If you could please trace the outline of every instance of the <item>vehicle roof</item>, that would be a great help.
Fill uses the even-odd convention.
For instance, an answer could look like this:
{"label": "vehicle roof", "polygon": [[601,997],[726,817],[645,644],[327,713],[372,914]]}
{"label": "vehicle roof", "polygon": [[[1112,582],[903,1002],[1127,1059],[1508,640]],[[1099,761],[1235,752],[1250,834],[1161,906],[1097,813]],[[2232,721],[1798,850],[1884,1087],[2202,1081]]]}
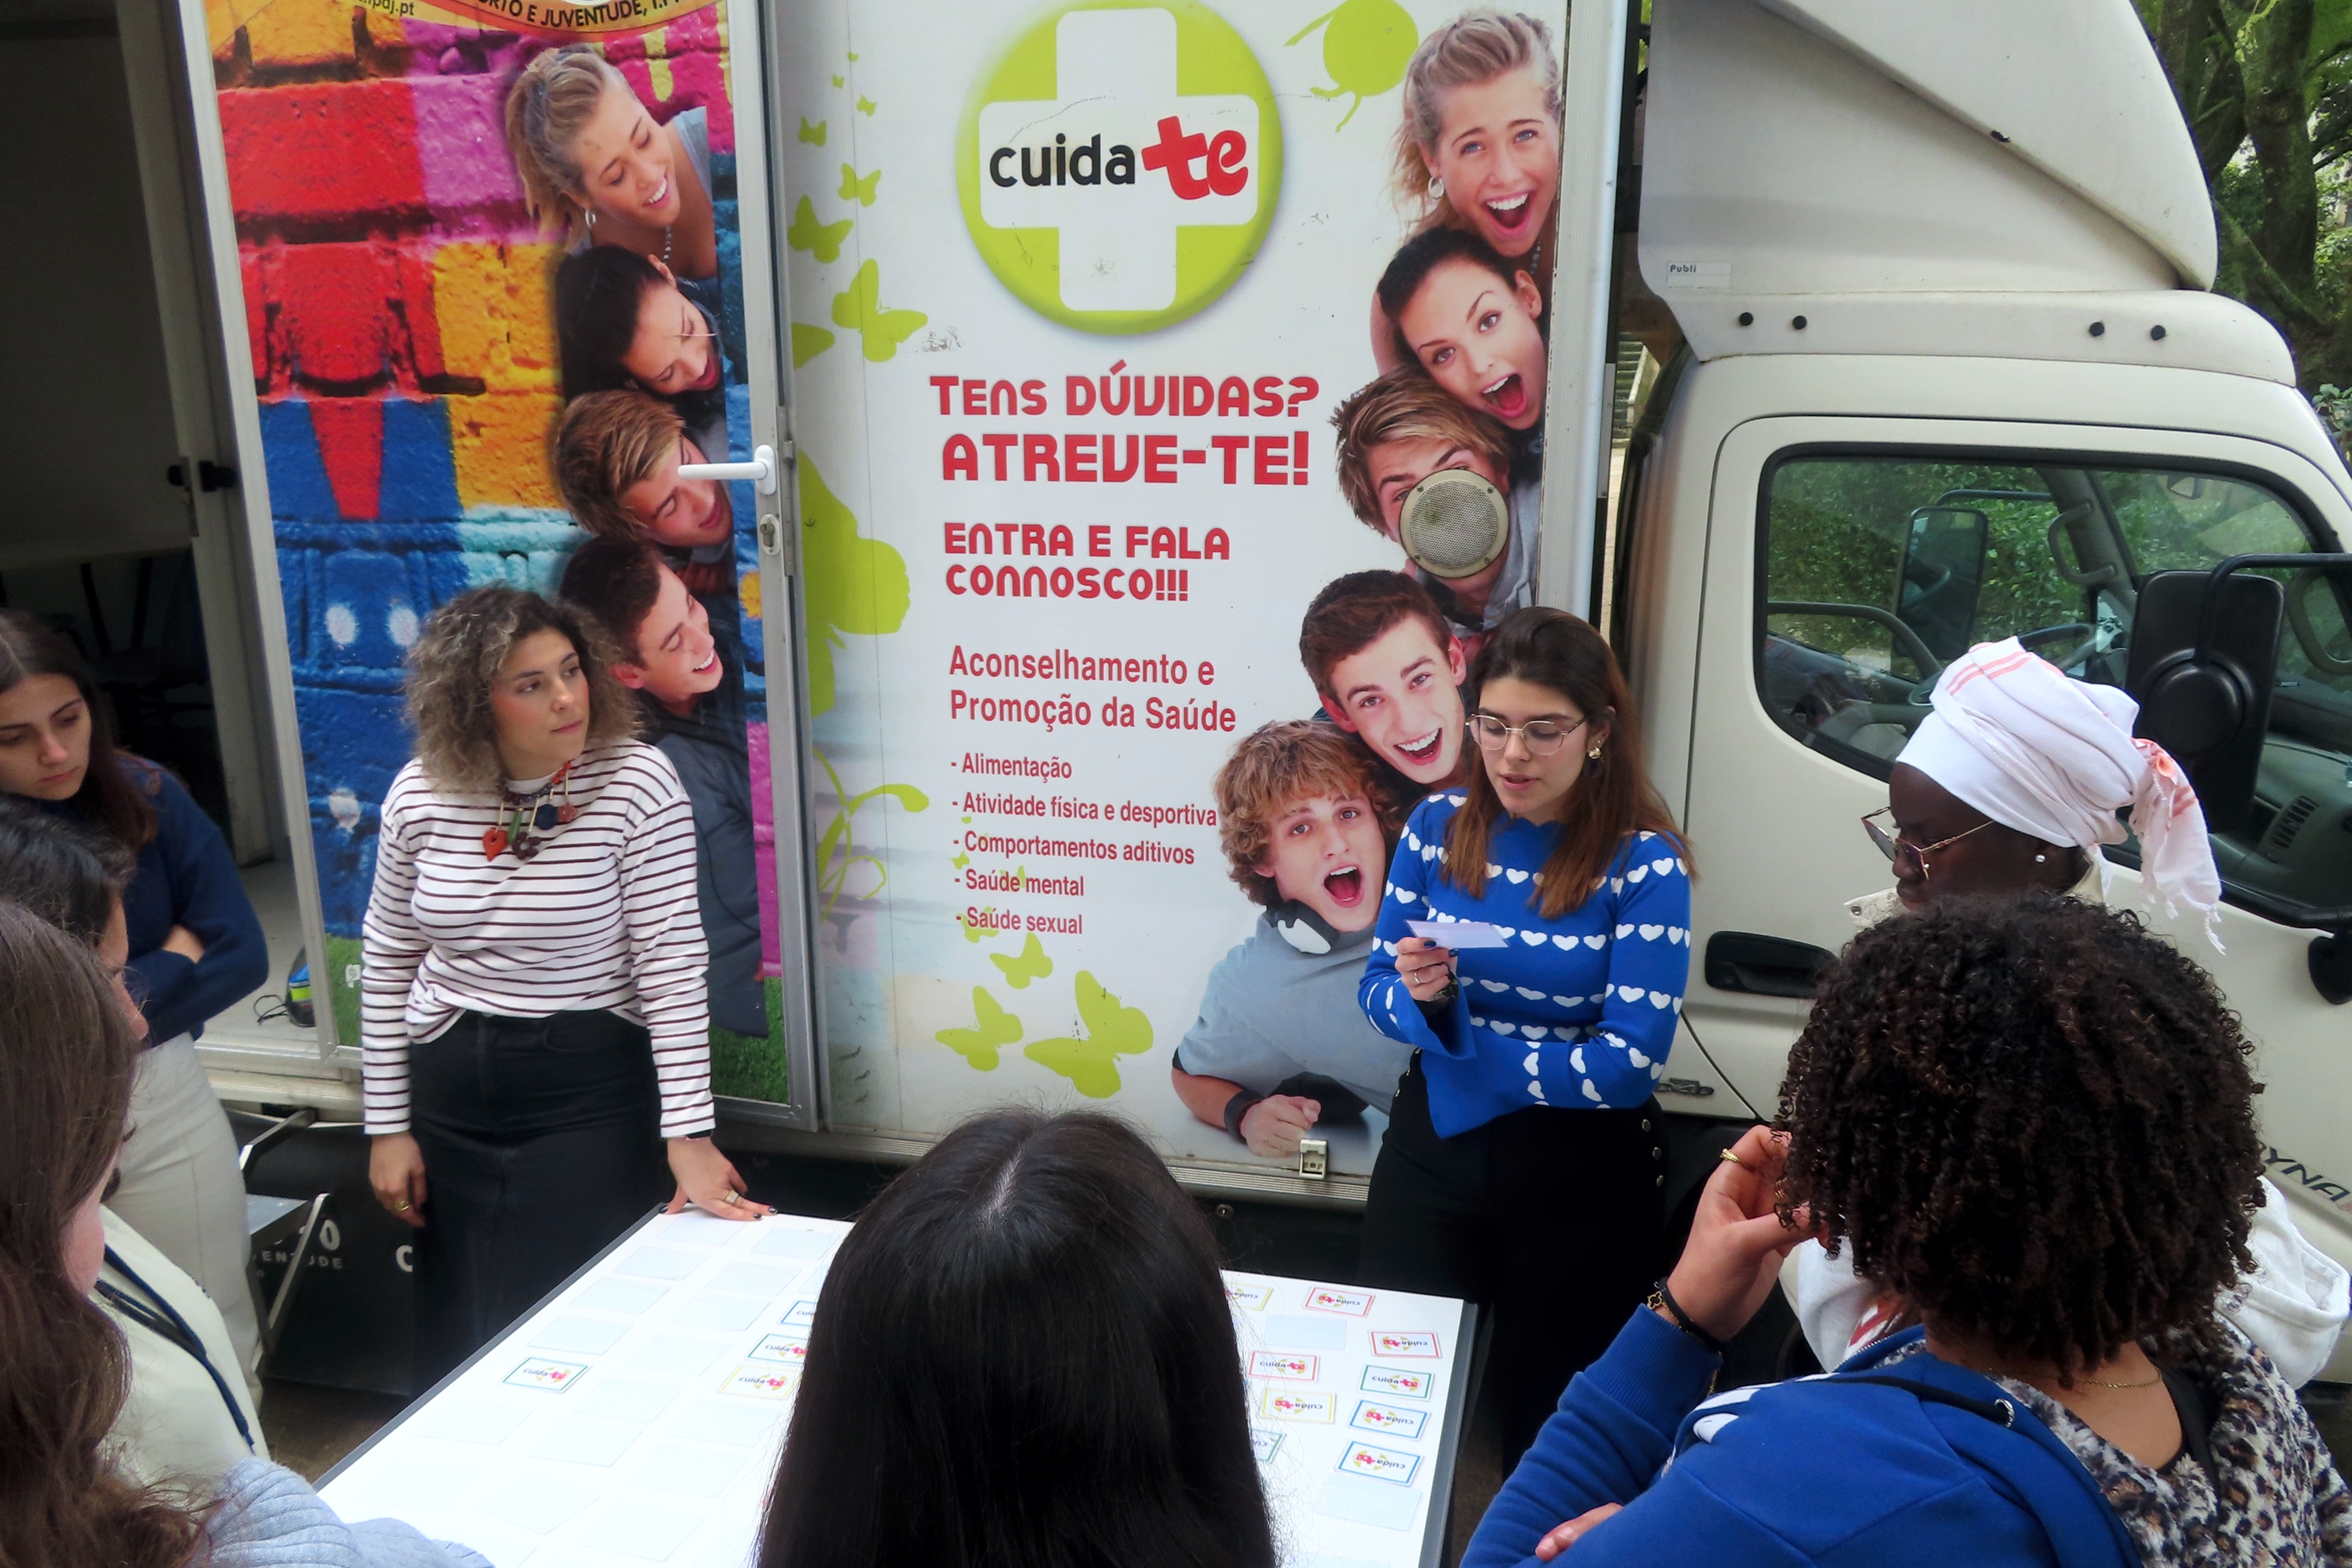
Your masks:
{"label": "vehicle roof", "polygon": [[[2192,142],[2153,47],[2129,0],[1654,0],[1644,114],[1639,254],[1643,279],[1674,310],[1781,316],[1780,302],[1814,295],[2011,294],[2140,296],[2210,286],[2217,250],[2211,207]],[[2208,367],[2274,380],[2285,358],[2273,335],[2252,334]],[[1859,352],[1790,342],[1772,352]],[[1876,352],[1931,352],[1886,342]],[[2154,350],[2150,363],[2180,363]]]}

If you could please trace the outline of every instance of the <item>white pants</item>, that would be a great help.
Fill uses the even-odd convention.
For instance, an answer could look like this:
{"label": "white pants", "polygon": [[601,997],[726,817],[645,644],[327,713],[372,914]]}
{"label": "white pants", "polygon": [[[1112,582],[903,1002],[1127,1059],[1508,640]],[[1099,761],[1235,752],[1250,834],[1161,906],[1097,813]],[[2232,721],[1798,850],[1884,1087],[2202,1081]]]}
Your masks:
{"label": "white pants", "polygon": [[141,1053],[133,1081],[128,1131],[120,1162],[120,1184],[108,1206],[201,1286],[220,1310],[243,1374],[257,1401],[257,1320],[247,1272],[249,1235],[236,1142],[223,1109],[206,1079],[191,1037],[182,1035]]}

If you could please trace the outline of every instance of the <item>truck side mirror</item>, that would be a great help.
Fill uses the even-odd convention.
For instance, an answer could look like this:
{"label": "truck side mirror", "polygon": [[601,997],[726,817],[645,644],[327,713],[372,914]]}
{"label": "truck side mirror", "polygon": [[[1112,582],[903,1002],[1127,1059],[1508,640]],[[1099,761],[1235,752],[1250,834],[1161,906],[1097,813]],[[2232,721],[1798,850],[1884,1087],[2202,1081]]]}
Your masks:
{"label": "truck side mirror", "polygon": [[1971,643],[1990,534],[1989,517],[1979,509],[1939,505],[1916,508],[1910,514],[1898,580],[1895,613],[1941,661],[1948,662],[1965,654]]}
{"label": "truck side mirror", "polygon": [[2209,573],[2185,570],[2154,574],[2141,584],[2133,626],[2126,688],[2140,705],[2137,733],[2163,746],[2183,766],[2196,788],[2210,832],[2222,833],[2242,826],[2252,810],[2257,767],[2266,734],[2284,615],[2284,592],[2274,579],[2241,574],[2248,565],[2311,564],[2310,556],[2239,556],[2223,562]]}

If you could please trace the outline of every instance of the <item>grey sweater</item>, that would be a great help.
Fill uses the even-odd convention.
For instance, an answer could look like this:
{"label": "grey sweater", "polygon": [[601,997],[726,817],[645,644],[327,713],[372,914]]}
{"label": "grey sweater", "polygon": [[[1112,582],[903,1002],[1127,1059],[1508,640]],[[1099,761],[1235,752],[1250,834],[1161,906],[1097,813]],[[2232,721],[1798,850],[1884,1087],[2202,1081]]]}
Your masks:
{"label": "grey sweater", "polygon": [[231,1468],[215,1497],[216,1509],[207,1525],[209,1553],[200,1560],[204,1568],[491,1568],[488,1560],[460,1545],[432,1542],[408,1524],[386,1519],[346,1525],[299,1474],[262,1459],[248,1459]]}

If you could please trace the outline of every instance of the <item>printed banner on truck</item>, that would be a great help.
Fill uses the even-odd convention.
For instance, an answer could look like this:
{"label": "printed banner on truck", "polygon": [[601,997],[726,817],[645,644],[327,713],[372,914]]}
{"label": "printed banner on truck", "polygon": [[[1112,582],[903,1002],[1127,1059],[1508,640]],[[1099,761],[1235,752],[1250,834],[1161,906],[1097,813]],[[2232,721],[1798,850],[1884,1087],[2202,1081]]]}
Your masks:
{"label": "printed banner on truck", "polygon": [[1368,1171],[1406,1052],[1366,1024],[1355,999],[1400,823],[1414,802],[1465,776],[1461,677],[1488,627],[1533,595],[1565,6],[1470,10],[1437,0],[1209,5],[1193,0],[933,5],[822,0],[795,9],[783,61],[793,379],[816,768],[816,872],[830,1125],[931,1132],[1003,1100],[1108,1104],[1146,1125],[1171,1155],[1235,1163],[1292,1161],[1300,1135],[1328,1138],[1338,1170]]}
{"label": "printed banner on truck", "polygon": [[750,455],[749,397],[727,6],[629,0],[592,10],[470,0],[215,0],[207,9],[329,952],[325,967],[342,1043],[356,1045],[360,926],[373,879],[378,803],[412,749],[401,697],[404,656],[436,605],[464,588],[497,581],[574,598],[607,623],[647,738],[673,760],[695,805],[718,1090],[779,1100],[788,1098],[773,995],[778,970],[760,593],[751,487],[679,478],[680,464]]}

